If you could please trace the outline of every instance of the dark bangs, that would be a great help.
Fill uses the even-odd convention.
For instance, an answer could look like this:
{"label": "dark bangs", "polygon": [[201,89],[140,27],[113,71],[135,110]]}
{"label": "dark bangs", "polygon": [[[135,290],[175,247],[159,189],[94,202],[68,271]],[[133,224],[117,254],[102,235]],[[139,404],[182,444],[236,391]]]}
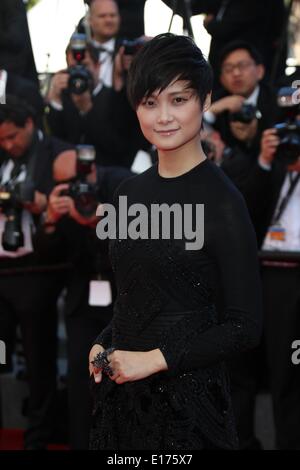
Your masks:
{"label": "dark bangs", "polygon": [[211,68],[205,59],[201,51],[190,37],[182,36],[177,36],[170,33],[166,33],[155,37],[143,46],[134,59],[129,71],[127,87],[128,97],[133,108],[136,109],[144,97],[148,97],[156,90],[162,91],[168,87],[174,80],[183,80],[188,82],[190,88],[194,90],[199,98],[202,106],[208,93],[211,92],[213,77]]}

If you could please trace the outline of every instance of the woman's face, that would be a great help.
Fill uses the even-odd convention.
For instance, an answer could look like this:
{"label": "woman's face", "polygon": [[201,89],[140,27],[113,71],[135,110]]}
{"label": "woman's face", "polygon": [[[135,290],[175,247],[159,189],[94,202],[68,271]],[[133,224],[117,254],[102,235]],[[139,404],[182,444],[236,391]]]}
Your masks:
{"label": "woman's face", "polygon": [[157,147],[158,150],[165,151],[175,150],[194,140],[199,140],[202,120],[202,113],[200,101],[194,90],[187,87],[188,83],[187,81],[178,80],[173,82],[164,90],[160,94],[157,89],[150,97],[143,99],[137,109],[137,114],[142,131],[147,140]]}

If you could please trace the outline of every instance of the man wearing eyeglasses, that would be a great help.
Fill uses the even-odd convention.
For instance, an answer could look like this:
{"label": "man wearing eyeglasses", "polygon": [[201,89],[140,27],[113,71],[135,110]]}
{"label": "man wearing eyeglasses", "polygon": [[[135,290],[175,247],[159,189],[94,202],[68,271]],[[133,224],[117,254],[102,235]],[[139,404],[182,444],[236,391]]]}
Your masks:
{"label": "man wearing eyeglasses", "polygon": [[254,116],[258,121],[258,142],[264,129],[271,127],[275,118],[276,110],[276,102],[275,95],[272,91],[266,84],[262,82],[265,73],[265,69],[258,51],[251,45],[243,41],[236,41],[229,44],[221,51],[219,65],[219,79],[223,89],[216,95],[209,111],[205,113],[205,118],[206,122],[219,132],[225,144],[230,147],[240,144],[232,133],[230,124],[232,119],[232,115],[241,112],[244,105],[251,105],[254,109]]}

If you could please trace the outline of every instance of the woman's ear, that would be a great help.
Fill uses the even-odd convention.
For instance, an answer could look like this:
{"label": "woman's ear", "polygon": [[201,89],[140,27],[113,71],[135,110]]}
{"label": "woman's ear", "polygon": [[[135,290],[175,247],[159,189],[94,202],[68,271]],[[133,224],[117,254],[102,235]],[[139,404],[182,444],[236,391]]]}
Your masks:
{"label": "woman's ear", "polygon": [[211,94],[213,93],[209,92],[206,97],[203,108],[203,112],[209,111],[207,110],[210,108],[211,104]]}

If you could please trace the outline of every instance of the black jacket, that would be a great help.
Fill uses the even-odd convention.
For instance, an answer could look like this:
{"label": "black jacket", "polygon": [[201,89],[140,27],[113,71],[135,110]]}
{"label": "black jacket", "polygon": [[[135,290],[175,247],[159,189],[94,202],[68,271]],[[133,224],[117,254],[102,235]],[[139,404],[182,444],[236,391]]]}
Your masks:
{"label": "black jacket", "polygon": [[[210,49],[209,60],[216,74],[217,73],[218,57],[221,50],[228,43],[235,40],[243,40],[249,42],[255,46],[262,55],[267,70],[271,69],[274,56],[276,53],[279,39],[281,35],[285,16],[284,0],[228,0],[222,18],[218,20],[217,16],[225,2],[224,0],[191,0],[192,14],[213,14],[214,18],[207,27],[207,31],[212,37]],[[182,2],[177,2],[179,11],[182,15]],[[171,0],[164,0],[164,2],[170,6],[175,3]]]}
{"label": "black jacket", "polygon": [[28,79],[33,81],[37,84],[38,82],[29,32],[25,7],[22,0],[1,0],[0,5],[0,67],[20,75]]}
{"label": "black jacket", "polygon": [[243,195],[245,199],[257,236],[259,248],[263,241],[271,221],[280,193],[286,174],[286,168],[278,158],[274,160],[271,171],[263,169],[258,163],[256,155],[243,152],[239,149],[235,148],[232,152],[231,156],[223,161],[222,166],[223,171],[227,174]]}
{"label": "black jacket", "polygon": [[283,26],[285,9],[283,0],[228,0],[224,14],[221,20],[216,19],[222,5],[222,0],[206,1],[198,3],[204,3],[204,8],[209,13],[213,14],[215,17],[209,24],[207,28],[208,33],[212,36],[209,59],[214,69],[217,69],[218,55],[222,48],[228,43],[235,40],[243,40],[248,42],[255,46],[262,56],[268,71],[271,67]]}
{"label": "black jacket", "polygon": [[117,0],[122,20],[121,23],[120,36],[131,39],[144,35],[144,8],[146,0]]}

